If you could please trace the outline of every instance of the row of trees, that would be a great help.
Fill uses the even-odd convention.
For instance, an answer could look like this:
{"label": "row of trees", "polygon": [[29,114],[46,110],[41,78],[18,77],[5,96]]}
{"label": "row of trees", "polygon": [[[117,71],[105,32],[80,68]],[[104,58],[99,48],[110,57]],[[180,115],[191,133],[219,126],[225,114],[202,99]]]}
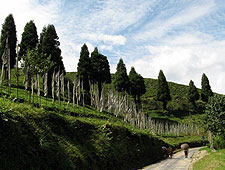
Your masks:
{"label": "row of trees", "polygon": [[[28,84],[31,84],[31,77],[35,74],[39,74],[42,76],[47,73],[48,94],[51,92],[51,88],[52,76],[54,72],[58,72],[60,69],[60,73],[65,72],[65,68],[62,60],[61,51],[59,47],[60,43],[54,25],[49,25],[43,28],[39,40],[37,33],[37,29],[33,21],[28,22],[25,26],[21,41],[19,45],[19,51],[17,57],[16,48],[17,42],[15,21],[11,13],[5,20],[2,27],[0,42],[0,55],[3,56],[8,40],[9,56],[10,66],[5,66],[7,67],[14,68],[16,64],[16,58],[23,63],[24,71],[28,73]],[[90,55],[87,47],[85,43],[81,49],[79,62],[77,69],[79,78],[81,79],[84,85],[84,89],[86,94],[85,99],[86,104],[90,104],[89,90],[90,92],[90,83],[97,84],[99,93],[102,91],[102,87],[104,83],[111,83],[111,77],[109,63],[106,56],[98,52],[97,46]],[[143,77],[135,71],[134,67],[131,68],[129,75],[127,75],[126,67],[122,59],[120,59],[117,65],[116,73],[115,74],[113,84],[115,88],[118,92],[126,92],[133,96],[135,103],[140,103],[140,97],[146,92],[146,88]],[[163,108],[165,109],[168,102],[171,98],[169,87],[162,70],[160,70],[158,77],[158,87],[157,100],[163,102]],[[203,73],[202,78],[202,84],[201,97],[202,101],[208,101],[208,97],[213,95],[207,76]],[[193,81],[190,81],[189,86],[188,99],[195,107],[195,101],[200,98],[197,88],[195,86]],[[0,60],[0,65],[4,63]],[[6,74],[4,78],[8,78]]]}
{"label": "row of trees", "polygon": [[[97,48],[91,53],[91,58],[89,55],[88,47],[84,44],[81,49],[80,58],[77,69],[78,70],[78,74],[84,83],[84,88],[87,94],[90,89],[90,82],[98,82],[99,92],[101,92],[103,82],[104,83],[110,83],[111,81],[109,70],[108,62],[106,57],[98,53]],[[131,68],[129,75],[127,73],[126,67],[122,59],[120,59],[117,65],[116,72],[113,78],[113,84],[115,89],[119,92],[131,94],[136,104],[141,102],[140,98],[146,91],[146,87],[144,82],[144,78],[136,72],[134,67]],[[201,94],[200,94],[195,86],[193,81],[191,80],[189,84],[188,95],[188,100],[192,103],[195,108],[196,106],[196,101],[200,99],[200,95],[203,102],[208,102],[209,97],[213,95],[207,76],[203,73],[201,83],[202,87]],[[158,83],[157,100],[163,102],[163,109],[166,109],[167,104],[171,99],[169,87],[165,75],[161,69],[158,76]]]}
{"label": "row of trees", "polygon": [[199,94],[199,93],[196,87],[195,86],[193,81],[191,80],[189,84],[188,98],[191,103],[192,103],[195,108],[196,104],[195,102],[200,99],[200,95],[201,97],[201,100],[205,102],[208,102],[209,98],[209,97],[213,96],[213,91],[212,93],[211,87],[209,83],[209,81],[205,73],[203,73],[201,81],[201,85],[202,89],[201,90],[201,94]]}
{"label": "row of trees", "polygon": [[[135,101],[135,103],[140,103],[140,96],[144,94],[146,91],[146,86],[145,86],[143,77],[139,74],[137,74],[134,68],[135,67],[132,67],[128,77],[126,69],[122,59],[120,59],[118,64],[116,74],[115,72],[114,85],[115,89],[119,92],[127,92],[132,95]],[[170,94],[170,90],[165,76],[162,70],[160,70],[158,77],[158,83],[157,100],[163,102],[163,108],[165,111],[168,102],[172,99]],[[201,92],[201,97],[202,101],[207,102],[208,102],[208,98],[213,95],[207,76],[203,72],[201,83],[202,87]],[[188,101],[192,103],[195,108],[196,106],[196,101],[200,99],[200,96],[198,91],[194,84],[195,83],[191,80],[189,84],[188,93]]]}
{"label": "row of trees", "polygon": [[134,67],[131,67],[131,69],[128,77],[125,65],[122,59],[120,59],[117,65],[116,71],[113,83],[115,88],[118,92],[126,92],[132,96],[136,104],[141,102],[140,98],[146,91],[146,87],[144,82],[144,78],[139,74],[136,72]]}
{"label": "row of trees", "polygon": [[[166,108],[167,103],[171,100],[171,97],[169,87],[165,76],[162,70],[160,70],[158,77],[158,90],[157,97],[158,101],[162,101],[163,103],[163,109],[167,109]],[[209,81],[205,73],[203,73],[201,81],[201,87],[202,85],[201,94],[201,100],[205,102],[208,102],[208,98],[213,95]],[[200,96],[198,91],[192,80],[190,80],[188,91],[188,101],[192,103],[195,108],[196,106],[196,101],[200,99]]]}
{"label": "row of trees", "polygon": [[[87,95],[86,100],[85,100],[88,105],[90,101],[88,99],[90,88],[90,82],[93,84],[97,84],[99,93],[101,93],[102,89],[102,85],[105,83],[111,83],[111,76],[110,72],[109,63],[106,56],[103,55],[99,53],[97,47],[96,47],[89,57],[89,53],[88,48],[85,43],[81,49],[79,62],[78,63],[77,72],[78,70],[78,75],[80,78],[84,83],[84,89]],[[124,62],[121,58],[117,66],[117,70],[115,74],[113,83],[115,88],[118,92],[122,92],[124,93],[126,92],[133,96],[134,99],[136,103],[140,103],[140,96],[146,92],[146,88],[144,83],[144,79],[141,75],[136,72],[134,67],[132,67],[128,77],[126,69]],[[98,95],[101,96],[101,94]]]}
{"label": "row of trees", "polygon": [[[49,25],[46,27],[44,27],[40,35],[40,39],[38,38],[36,25],[33,21],[29,21],[25,26],[21,41],[19,45],[19,51],[17,56],[16,49],[17,44],[16,27],[12,13],[11,15],[7,16],[2,26],[0,42],[0,56],[2,56],[6,48],[10,49],[8,60],[10,63],[10,68],[14,68],[17,64],[16,61],[21,61],[23,70],[27,75],[28,87],[31,82],[32,76],[36,75],[38,74],[42,76],[46,73],[48,74],[47,81],[49,88],[48,90],[50,94],[51,88],[51,81],[53,72],[60,70],[60,72],[65,72],[65,68],[62,59],[60,45],[59,39],[56,32],[54,25]],[[0,61],[0,65],[4,64],[1,59]],[[9,79],[6,75],[4,79]],[[8,47],[6,47],[7,43],[8,40]]]}
{"label": "row of trees", "polygon": [[85,102],[86,104],[90,104],[90,84],[97,84],[99,93],[99,96],[101,96],[102,87],[104,83],[111,83],[111,78],[109,62],[108,63],[107,57],[100,53],[99,54],[98,50],[96,46],[94,50],[91,54],[91,58],[89,55],[88,47],[84,44],[81,49],[79,62],[78,63],[77,71],[79,79],[83,82],[83,87],[85,95]]}

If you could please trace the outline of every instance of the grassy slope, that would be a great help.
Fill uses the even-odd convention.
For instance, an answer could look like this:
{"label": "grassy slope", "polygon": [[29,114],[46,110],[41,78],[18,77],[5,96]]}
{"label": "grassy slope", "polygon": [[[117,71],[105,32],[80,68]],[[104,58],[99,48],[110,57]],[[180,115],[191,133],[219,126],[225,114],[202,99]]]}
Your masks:
{"label": "grassy slope", "polygon": [[[162,157],[161,152],[162,141],[157,138],[148,131],[139,130],[110,115],[94,111],[86,108],[84,114],[78,107],[77,112],[65,112],[60,114],[52,110],[54,108],[36,108],[26,104],[18,103],[14,103],[6,99],[0,99],[1,104],[0,108],[1,118],[1,123],[0,150],[1,154],[0,159],[0,169],[61,169],[126,169],[137,168],[149,163],[156,161]],[[74,114],[76,117],[68,115]]]}
{"label": "grassy slope", "polygon": [[203,158],[195,163],[193,167],[193,170],[224,170],[225,168],[225,149],[221,150],[217,150],[216,152],[212,152],[210,149],[206,149],[209,153],[209,155],[207,155]]}
{"label": "grassy slope", "polygon": [[[197,106],[197,109],[193,109],[192,103],[188,102],[187,98],[188,94],[188,86],[172,82],[168,82],[172,99],[173,100],[168,103],[168,112],[165,113],[162,109],[162,102],[158,102],[156,99],[157,91],[157,79],[145,78],[146,92],[142,97],[142,104],[144,112],[148,113],[149,116],[156,119],[161,119],[173,121],[182,123],[187,122],[193,122],[198,123],[202,119],[203,115],[197,113],[203,113],[204,107],[205,107],[205,103],[200,100],[196,102]],[[73,81],[75,72],[68,72],[66,76],[66,77],[72,81]],[[114,88],[112,83],[111,85],[106,85],[106,88]],[[114,78],[114,75],[112,75],[112,82]],[[200,93],[200,89],[198,89],[199,91],[199,95]],[[190,120],[190,116],[191,118],[193,120]],[[189,115],[191,114],[192,116]]]}
{"label": "grassy slope", "polygon": [[[46,108],[36,108],[29,105],[10,102],[6,100],[5,104],[0,106],[0,112],[5,112],[1,117],[1,127],[0,152],[5,153],[0,158],[0,168],[7,169],[42,169],[124,169],[142,166],[146,163],[150,163],[161,158],[161,148],[163,140],[178,148],[180,143],[187,142],[199,145],[200,137],[191,137],[182,136],[178,138],[170,137],[160,137],[160,139],[154,136],[148,131],[139,130],[125,123],[121,120],[107,113],[101,113],[92,108],[86,108],[78,107],[74,109],[70,107],[69,111],[61,110],[65,107],[62,105],[58,111],[59,106],[55,104],[51,104],[51,99],[42,97],[42,107]],[[154,98],[156,94],[155,89],[157,81],[152,79],[146,79],[147,91],[142,100]],[[185,86],[180,85],[173,83],[169,83],[171,87],[171,93],[176,94],[173,91],[179,92],[180,96],[185,96]],[[168,115],[163,114],[163,116],[174,121],[182,121],[183,119]],[[16,95],[16,89],[12,87],[11,96],[12,100]],[[20,93],[19,98],[25,98],[25,94],[23,89],[19,89]],[[68,73],[67,77],[72,80],[74,73]],[[155,110],[156,117],[159,117],[160,111]],[[20,78],[20,86],[23,87],[22,76]],[[187,116],[185,121],[194,121]],[[2,91],[7,95],[7,87]],[[15,79],[12,79],[12,84],[15,87]],[[107,86],[112,88],[112,85]]]}

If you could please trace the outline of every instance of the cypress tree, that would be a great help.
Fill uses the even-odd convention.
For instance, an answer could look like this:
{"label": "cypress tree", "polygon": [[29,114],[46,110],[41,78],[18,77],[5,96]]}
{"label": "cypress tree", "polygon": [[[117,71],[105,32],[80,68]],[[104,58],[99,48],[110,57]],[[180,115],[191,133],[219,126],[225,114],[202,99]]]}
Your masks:
{"label": "cypress tree", "polygon": [[90,59],[89,54],[88,47],[85,45],[87,44],[84,44],[81,49],[79,62],[78,63],[77,71],[80,78],[84,83],[84,87],[83,87],[86,92],[89,92],[90,88],[89,86],[89,82],[91,75],[92,68],[91,67],[91,57]]}
{"label": "cypress tree", "polygon": [[65,72],[65,68],[63,63],[61,53],[61,49],[59,48],[60,44],[59,40],[58,42],[59,37],[57,35],[54,25],[49,25],[46,27],[44,27],[40,36],[40,53],[46,57],[47,59],[50,55],[50,61],[52,61],[54,63],[52,67],[49,69],[48,74],[48,79],[47,83],[49,88],[48,87],[49,95],[51,92],[51,83],[52,75],[55,69],[56,73],[59,69],[61,73],[62,72]]}
{"label": "cypress tree", "polygon": [[209,83],[209,81],[206,75],[204,74],[206,73],[203,73],[201,81],[202,90],[201,91],[201,97],[202,101],[207,102],[208,102],[208,98],[211,96],[213,96],[213,91],[212,93],[211,87]]}
{"label": "cypress tree", "polygon": [[[16,32],[16,27],[13,16],[12,14],[9,14],[6,18],[2,26],[0,42],[0,55],[1,57],[3,53],[5,48],[6,48],[6,40],[8,36],[8,41],[10,48],[10,68],[14,68],[14,67],[16,63],[16,45],[17,41]],[[2,61],[0,58],[0,65],[2,65]]]}
{"label": "cypress tree", "polygon": [[135,103],[139,103],[141,102],[140,99],[141,95],[143,95],[146,91],[146,87],[144,83],[144,79],[141,75],[136,72],[134,67],[132,67],[129,73],[130,90],[131,91],[129,91],[133,98],[134,98],[135,102]]}
{"label": "cypress tree", "polygon": [[189,84],[188,93],[188,98],[189,102],[191,102],[192,103],[195,108],[196,106],[196,105],[195,101],[199,99],[199,94],[196,87],[195,86],[193,81],[191,80]]}
{"label": "cypress tree", "polygon": [[22,56],[27,54],[27,50],[31,50],[35,49],[36,45],[37,47],[38,41],[37,29],[35,25],[35,24],[32,20],[30,21],[26,24],[24,28],[24,32],[22,34],[22,38],[21,42],[19,46],[20,46],[19,56],[22,57]]}
{"label": "cypress tree", "polygon": [[103,83],[111,83],[111,78],[109,62],[108,63],[107,57],[99,53],[97,48],[96,46],[94,50],[91,54],[91,59],[92,71],[92,75],[91,77],[92,81],[98,85],[99,95],[99,99],[101,95],[102,87]]}
{"label": "cypress tree", "polygon": [[85,93],[84,98],[85,96],[84,102],[85,100],[85,104],[90,104],[90,97],[89,93],[90,89],[90,84],[89,84],[91,76],[92,69],[91,64],[91,58],[89,57],[89,53],[88,48],[85,43],[81,48],[80,57],[78,64],[77,70],[79,78],[82,80],[83,84],[83,88]]}
{"label": "cypress tree", "polygon": [[162,70],[160,70],[158,77],[158,86],[157,99],[158,101],[162,101],[163,103],[163,108],[165,111],[166,107],[166,106],[169,100],[170,101],[171,99],[170,92],[168,84],[165,76]]}
{"label": "cypress tree", "polygon": [[114,82],[113,82],[115,89],[119,92],[129,91],[129,79],[127,73],[126,67],[125,64],[124,64],[122,59],[120,59],[118,64],[117,65]]}

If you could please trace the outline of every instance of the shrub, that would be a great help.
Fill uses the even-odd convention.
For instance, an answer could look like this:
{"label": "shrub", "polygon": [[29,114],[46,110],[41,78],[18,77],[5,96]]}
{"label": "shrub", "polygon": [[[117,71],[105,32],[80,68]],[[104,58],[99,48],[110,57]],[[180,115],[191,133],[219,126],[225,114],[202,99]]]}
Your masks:
{"label": "shrub", "polygon": [[221,149],[225,148],[225,134],[221,135],[219,135],[214,138],[214,144],[215,148],[220,149]]}

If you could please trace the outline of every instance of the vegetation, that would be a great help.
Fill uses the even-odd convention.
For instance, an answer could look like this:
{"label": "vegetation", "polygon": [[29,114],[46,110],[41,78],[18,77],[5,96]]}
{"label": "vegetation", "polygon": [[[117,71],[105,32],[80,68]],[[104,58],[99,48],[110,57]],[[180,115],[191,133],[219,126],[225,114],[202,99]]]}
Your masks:
{"label": "vegetation", "polygon": [[[216,137],[217,148],[225,148],[225,142],[224,138],[225,134],[225,123],[224,119],[225,115],[225,96],[215,95],[212,97],[210,97],[208,103],[206,107],[206,112],[205,110],[206,115],[204,121],[204,125],[206,130],[211,132],[213,137]],[[210,147],[213,147],[213,141],[211,141],[212,146]]]}
{"label": "vegetation", "polygon": [[116,71],[113,83],[115,88],[118,92],[129,92],[129,76],[128,78],[126,67],[122,59],[122,57],[119,61],[119,63],[117,65]]}
{"label": "vegetation", "polygon": [[196,87],[195,86],[193,81],[191,80],[189,84],[188,98],[191,103],[192,103],[195,108],[196,106],[196,100],[200,99],[199,98],[199,94]]}
{"label": "vegetation", "polygon": [[99,96],[101,96],[102,87],[103,83],[111,83],[111,78],[109,62],[108,63],[107,57],[99,53],[97,48],[96,46],[94,50],[91,54],[91,59],[92,69],[92,81],[99,86],[98,87]]}
{"label": "vegetation", "polygon": [[[16,27],[13,16],[12,14],[9,14],[6,18],[2,26],[0,42],[0,56],[2,56],[6,47],[6,42],[8,38],[8,40],[10,51],[10,66],[12,69],[15,65],[16,61],[16,46],[17,40],[16,31]],[[2,65],[2,60],[0,60],[0,65]]]}
{"label": "vegetation", "polygon": [[74,112],[63,111],[59,115],[55,107],[36,108],[30,105],[18,103],[14,103],[7,99],[1,98],[1,104],[0,108],[1,114],[0,118],[1,124],[0,148],[3,152],[0,158],[1,168],[6,170],[11,169],[131,169],[141,167],[149,163],[157,161],[162,157],[161,148],[164,142],[158,139],[148,131],[144,131],[133,127],[127,124],[123,121],[108,114],[95,111],[93,108],[87,108],[77,107]]}
{"label": "vegetation", "polygon": [[[64,80],[65,70],[62,59],[59,40],[54,25],[49,25],[42,30],[39,43],[35,23],[31,21],[25,26],[20,47],[20,54],[23,70],[19,69],[16,61],[16,70],[10,68],[9,64],[15,65],[14,59],[10,60],[4,60],[3,67],[7,64],[8,72],[8,82],[4,82],[1,75],[0,104],[0,150],[4,152],[0,159],[1,169],[133,169],[156,161],[162,158],[161,147],[166,143],[178,148],[180,144],[186,142],[193,146],[199,146],[202,142],[200,137],[204,133],[199,125],[202,117],[199,113],[203,113],[209,97],[205,120],[205,129],[211,131],[215,139],[215,147],[224,147],[224,105],[224,96],[217,96],[209,98],[213,94],[207,77],[203,73],[202,82],[202,91],[201,96],[203,101],[199,100],[198,90],[191,80],[189,87],[167,82],[164,74],[161,69],[157,81],[150,79],[146,80],[132,67],[128,78],[125,65],[122,59],[118,62],[116,74],[112,76],[114,80],[112,84],[109,64],[107,57],[99,53],[96,47],[89,58],[89,52],[85,43],[81,49],[77,76],[69,73]],[[16,43],[16,32],[13,18],[10,14],[6,19],[2,31],[0,52],[4,51],[4,57],[14,57],[14,40]],[[85,93],[90,98],[90,102],[85,102]],[[10,76],[12,71],[16,75],[16,79]],[[53,98],[56,93],[58,102]],[[67,82],[67,92],[64,90]],[[72,95],[73,103],[69,100]],[[69,82],[74,82],[72,87]],[[43,89],[39,88],[43,84]],[[52,92],[51,98],[48,96]],[[125,92],[129,92],[130,96]],[[25,102],[29,101],[29,105]],[[27,95],[28,90],[30,95]]]}
{"label": "vegetation", "polygon": [[[31,50],[35,49],[38,44],[38,40],[37,29],[35,23],[32,21],[31,21],[27,23],[24,28],[24,33],[23,31],[22,36],[21,43],[19,45],[20,49],[19,54],[20,58],[25,55],[25,56],[27,55],[27,51],[30,50]],[[37,55],[36,57],[38,57]]]}
{"label": "vegetation", "polygon": [[197,147],[202,146],[203,142],[207,142],[207,140],[203,141],[201,140],[201,136],[180,136],[176,137],[172,136],[164,136],[160,137],[160,138],[171,146],[172,146],[176,149],[180,149],[181,144],[186,143],[188,143],[191,148],[193,147]]}
{"label": "vegetation", "polygon": [[78,63],[77,71],[78,75],[82,81],[83,83],[83,88],[87,94],[88,92],[89,94],[90,86],[90,80],[92,72],[92,69],[91,60],[89,56],[89,54],[88,47],[84,44],[81,49],[79,62]]}
{"label": "vegetation", "polygon": [[[30,105],[19,103],[14,103],[5,99],[1,98],[1,114],[4,130],[2,138],[7,139],[8,145],[12,149],[6,150],[10,155],[1,157],[0,161],[3,162],[4,169],[12,169],[12,167],[16,167],[28,169],[36,168],[43,169],[54,169],[59,167],[61,169],[87,169],[87,167],[91,169],[129,169],[142,167],[146,164],[152,163],[161,158],[161,146],[166,142],[176,148],[181,143],[188,142],[193,146],[198,146],[201,142],[199,136],[166,136],[158,138],[148,130],[141,130],[130,125],[120,119],[115,117],[111,114],[104,112],[97,112],[94,108],[77,106],[66,109],[63,101],[60,106],[56,103],[52,103],[50,98],[46,98],[42,97],[42,108],[36,108]],[[19,98],[26,99],[26,95],[23,89],[19,89]],[[12,88],[10,99],[14,98],[16,90]],[[5,140],[1,140],[0,147],[3,148],[6,146]],[[8,92],[4,85],[3,94],[7,95]],[[23,86],[21,75],[19,84]],[[15,157],[15,152],[21,153]],[[34,95],[34,102],[38,101]],[[11,135],[13,134],[17,137],[15,138]],[[75,77],[74,76],[67,74],[71,77]],[[14,163],[10,162],[15,159]],[[124,167],[124,165],[129,166],[131,167]],[[23,143],[26,145],[19,145]]]}
{"label": "vegetation", "polygon": [[61,53],[61,49],[59,48],[60,42],[58,41],[59,37],[57,35],[54,25],[48,25],[48,26],[43,28],[40,38],[40,50],[41,54],[45,56],[46,58],[50,57],[50,61],[54,63],[54,64],[48,71],[47,82],[48,88],[48,92],[50,95],[51,91],[52,75],[54,72],[54,71],[58,72],[59,69],[61,73],[62,72],[65,72],[65,68],[63,63]]}
{"label": "vegetation", "polygon": [[160,70],[158,77],[158,89],[157,98],[158,100],[163,102],[163,108],[165,111],[166,107],[166,106],[169,100],[170,101],[171,99],[170,92],[168,84],[164,74],[162,70]]}
{"label": "vegetation", "polygon": [[201,91],[201,97],[202,101],[207,102],[208,102],[208,98],[213,95],[213,93],[211,89],[211,87],[209,83],[209,81],[206,75],[204,74],[206,73],[203,73],[201,81],[202,90]]}
{"label": "vegetation", "polygon": [[142,76],[136,72],[134,67],[131,67],[131,69],[129,75],[130,90],[130,94],[131,94],[135,102],[135,103],[139,103],[140,104],[141,102],[141,98],[140,100],[141,95],[142,95],[146,92],[146,88],[144,82],[144,80]]}
{"label": "vegetation", "polygon": [[212,152],[209,148],[203,150],[207,150],[208,154],[209,155],[204,156],[201,160],[197,161],[193,166],[193,170],[224,170],[225,168],[225,149],[221,150],[217,150],[216,152]]}

